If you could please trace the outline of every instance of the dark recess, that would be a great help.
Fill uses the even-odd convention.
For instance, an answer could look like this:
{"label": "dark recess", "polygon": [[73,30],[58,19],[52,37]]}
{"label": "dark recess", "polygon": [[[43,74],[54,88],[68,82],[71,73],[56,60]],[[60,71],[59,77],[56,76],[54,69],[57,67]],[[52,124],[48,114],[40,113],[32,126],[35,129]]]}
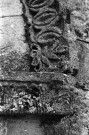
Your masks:
{"label": "dark recess", "polygon": [[70,12],[67,8],[66,11],[66,23],[70,24],[71,23],[70,16]]}
{"label": "dark recess", "polygon": [[54,1],[51,6],[48,6],[51,8],[56,10],[59,15],[60,7],[58,0],[54,0]]}
{"label": "dark recess", "polygon": [[75,29],[75,33],[78,37],[82,38],[83,34],[82,33],[81,34],[79,30]]}

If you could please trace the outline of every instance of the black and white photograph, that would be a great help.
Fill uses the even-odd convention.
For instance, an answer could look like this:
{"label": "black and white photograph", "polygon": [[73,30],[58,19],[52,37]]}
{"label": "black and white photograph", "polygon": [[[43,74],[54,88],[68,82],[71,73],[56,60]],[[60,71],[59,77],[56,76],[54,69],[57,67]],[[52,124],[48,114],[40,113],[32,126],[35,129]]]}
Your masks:
{"label": "black and white photograph", "polygon": [[0,0],[0,135],[89,135],[89,0]]}

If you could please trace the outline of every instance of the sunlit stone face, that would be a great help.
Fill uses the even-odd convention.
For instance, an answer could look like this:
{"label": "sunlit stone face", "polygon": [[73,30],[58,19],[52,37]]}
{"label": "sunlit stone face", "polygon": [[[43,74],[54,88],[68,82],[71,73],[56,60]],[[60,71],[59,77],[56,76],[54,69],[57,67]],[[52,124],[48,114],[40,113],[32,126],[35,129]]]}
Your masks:
{"label": "sunlit stone face", "polygon": [[15,0],[11,1],[12,0],[0,0],[0,17],[7,16],[13,15],[11,16],[16,15],[20,15],[22,12],[22,5],[19,0]]}
{"label": "sunlit stone face", "polygon": [[22,10],[22,4],[17,0],[18,1],[14,0],[13,2],[9,0],[10,1],[0,1],[0,53],[1,69],[1,74],[5,72],[3,71],[6,71],[8,75],[8,70],[9,72],[12,71],[27,70],[30,68],[27,66],[25,54],[26,56],[28,52],[28,46],[25,42],[24,44],[25,39],[24,34],[24,22],[22,16],[21,18]]}

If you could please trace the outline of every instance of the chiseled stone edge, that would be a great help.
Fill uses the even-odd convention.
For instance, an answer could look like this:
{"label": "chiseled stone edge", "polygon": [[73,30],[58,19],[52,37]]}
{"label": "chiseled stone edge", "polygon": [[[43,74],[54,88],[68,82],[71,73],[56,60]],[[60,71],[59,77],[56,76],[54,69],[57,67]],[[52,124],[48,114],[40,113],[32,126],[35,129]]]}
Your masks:
{"label": "chiseled stone edge", "polygon": [[[69,109],[70,111],[70,105],[68,108],[62,107],[62,111],[61,111],[56,108],[55,109],[55,103],[57,102],[59,102],[55,100],[61,97],[59,93],[66,90],[67,91],[65,92],[70,94],[70,87],[72,90],[72,84],[68,84],[68,82],[62,80],[62,77],[61,80],[52,80],[45,82],[41,82],[41,78],[39,83],[39,81],[14,81],[16,80],[10,81],[12,80],[8,81],[4,80],[0,82],[0,115],[3,114],[22,114],[26,113],[27,114],[53,114],[66,115],[66,114],[70,115]],[[54,107],[51,106],[50,105],[52,101],[53,103],[51,104],[54,104]],[[58,95],[56,92],[56,86],[57,87]],[[62,104],[56,106],[60,108],[61,110],[60,105]],[[27,105],[24,104],[26,103]],[[53,97],[53,101],[52,100]]]}
{"label": "chiseled stone edge", "polygon": [[18,81],[22,82],[26,82],[27,81],[28,82],[29,81],[44,82],[49,82],[53,80],[59,80],[64,82],[64,83],[68,82],[68,83],[73,85],[76,84],[76,78],[70,75],[63,74],[59,72],[29,72],[23,71],[19,72],[21,71],[16,71],[10,72],[9,76],[7,73],[7,70],[6,72],[2,72],[4,73],[0,75],[0,81],[15,81],[13,82],[17,81],[18,83]]}

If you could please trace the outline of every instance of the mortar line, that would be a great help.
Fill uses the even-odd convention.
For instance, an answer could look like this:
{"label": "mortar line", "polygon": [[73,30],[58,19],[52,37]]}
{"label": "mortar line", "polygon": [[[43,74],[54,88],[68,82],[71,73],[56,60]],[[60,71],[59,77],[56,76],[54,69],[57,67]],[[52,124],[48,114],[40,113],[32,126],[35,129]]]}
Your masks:
{"label": "mortar line", "polygon": [[11,17],[17,17],[18,16],[18,17],[23,15],[10,15],[11,16],[7,15],[9,16],[1,16],[0,18]]}

